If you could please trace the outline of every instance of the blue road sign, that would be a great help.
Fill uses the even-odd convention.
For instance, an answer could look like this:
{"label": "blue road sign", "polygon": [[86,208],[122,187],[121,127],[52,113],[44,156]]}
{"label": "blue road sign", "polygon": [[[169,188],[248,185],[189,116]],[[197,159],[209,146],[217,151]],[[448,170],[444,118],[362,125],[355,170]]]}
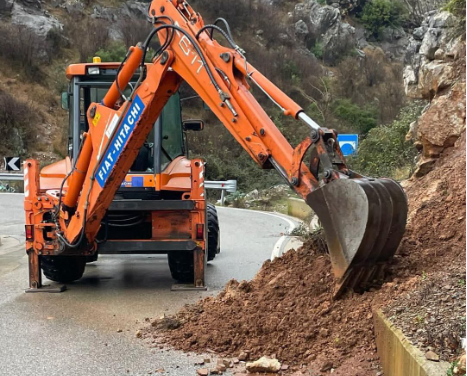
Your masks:
{"label": "blue road sign", "polygon": [[356,153],[357,152],[358,144],[358,134],[338,134],[338,142],[344,156],[348,156]]}

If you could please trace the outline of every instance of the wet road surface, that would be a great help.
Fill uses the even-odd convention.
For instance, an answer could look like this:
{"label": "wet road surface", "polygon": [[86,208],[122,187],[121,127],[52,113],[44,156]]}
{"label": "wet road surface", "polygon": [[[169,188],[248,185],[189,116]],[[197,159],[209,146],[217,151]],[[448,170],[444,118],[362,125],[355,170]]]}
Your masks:
{"label": "wet road surface", "polygon": [[25,294],[24,290],[27,285],[27,261],[22,243],[23,223],[22,195],[0,195],[0,235],[12,235],[1,239],[3,244],[0,248],[0,375],[122,375],[144,375],[162,368],[166,375],[182,376],[195,375],[194,358],[178,351],[154,349],[135,336],[135,332],[146,325],[145,319],[158,317],[175,312],[185,304],[192,303],[205,296],[217,293],[229,279],[251,279],[279,242],[282,249],[287,247],[288,239],[281,239],[290,226],[290,220],[266,213],[225,208],[218,208],[221,226],[221,253],[208,265],[207,274],[208,292],[182,291],[174,292],[170,290],[172,282],[165,255],[108,255],[100,257],[98,261],[88,265],[82,279],[69,285],[66,292],[58,294]]}

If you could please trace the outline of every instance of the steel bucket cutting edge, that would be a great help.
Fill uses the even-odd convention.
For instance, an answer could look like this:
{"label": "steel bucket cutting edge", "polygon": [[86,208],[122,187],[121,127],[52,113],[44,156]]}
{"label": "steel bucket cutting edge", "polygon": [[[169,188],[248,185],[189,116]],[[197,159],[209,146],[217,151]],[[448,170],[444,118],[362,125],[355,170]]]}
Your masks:
{"label": "steel bucket cutting edge", "polygon": [[407,201],[404,192],[397,182],[389,179],[375,179],[362,178],[358,179],[337,179],[310,193],[306,200],[308,204],[318,216],[324,229],[332,266],[337,283],[334,293],[335,299],[348,288],[358,290],[365,289],[380,266],[390,260],[396,251],[405,230],[407,214]]}

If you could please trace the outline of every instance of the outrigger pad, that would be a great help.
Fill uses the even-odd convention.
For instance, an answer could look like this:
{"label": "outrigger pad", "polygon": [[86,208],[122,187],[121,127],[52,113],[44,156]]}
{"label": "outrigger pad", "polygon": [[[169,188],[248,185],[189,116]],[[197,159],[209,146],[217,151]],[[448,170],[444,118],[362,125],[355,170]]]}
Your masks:
{"label": "outrigger pad", "polygon": [[406,195],[398,183],[390,179],[379,179],[362,178],[358,179],[341,179],[335,180],[314,191],[308,196],[306,201],[318,216],[324,229],[333,269],[337,282],[335,297],[339,296],[346,288],[357,289],[366,289],[368,284],[383,267],[394,255],[405,231],[408,207]]}
{"label": "outrigger pad", "polygon": [[59,293],[63,292],[67,290],[67,286],[65,285],[45,285],[39,288],[29,288],[25,289],[25,293]]}

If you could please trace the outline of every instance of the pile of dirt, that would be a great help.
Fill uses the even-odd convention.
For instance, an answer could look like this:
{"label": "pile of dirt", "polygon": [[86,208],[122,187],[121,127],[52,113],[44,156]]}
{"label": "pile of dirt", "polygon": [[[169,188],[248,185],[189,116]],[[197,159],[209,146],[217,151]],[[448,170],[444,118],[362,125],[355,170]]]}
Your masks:
{"label": "pile of dirt", "polygon": [[409,182],[406,188],[409,197],[410,211],[410,223],[399,251],[400,271],[406,277],[413,271],[422,276],[409,294],[400,294],[384,311],[387,315],[404,333],[409,339],[423,351],[434,351],[443,360],[451,361],[461,350],[460,338],[465,337],[466,281],[466,242],[465,238],[466,218],[466,195],[465,178],[466,145],[464,133],[455,146],[444,153],[435,170],[423,178]]}
{"label": "pile of dirt", "polygon": [[[296,252],[292,251],[272,262],[267,261],[252,282],[231,281],[217,297],[209,297],[194,305],[188,306],[169,320],[171,328],[167,328],[167,320],[155,320],[144,335],[156,342],[162,340],[179,349],[190,351],[200,351],[213,350],[223,355],[237,356],[243,352],[256,359],[263,355],[274,356],[281,361],[291,365],[291,371],[304,364],[313,372],[335,369],[335,375],[374,375],[377,357],[374,339],[372,314],[373,310],[380,308],[401,296],[406,296],[419,287],[421,281],[428,275],[434,274],[439,278],[450,273],[452,266],[465,271],[465,134],[455,147],[447,150],[435,169],[423,178],[409,183],[406,188],[410,204],[410,223],[398,253],[388,268],[387,282],[379,289],[359,294],[348,292],[342,299],[335,301],[331,297],[334,281],[328,256],[316,250],[316,243],[307,243]],[[458,299],[465,304],[465,293]]]}

